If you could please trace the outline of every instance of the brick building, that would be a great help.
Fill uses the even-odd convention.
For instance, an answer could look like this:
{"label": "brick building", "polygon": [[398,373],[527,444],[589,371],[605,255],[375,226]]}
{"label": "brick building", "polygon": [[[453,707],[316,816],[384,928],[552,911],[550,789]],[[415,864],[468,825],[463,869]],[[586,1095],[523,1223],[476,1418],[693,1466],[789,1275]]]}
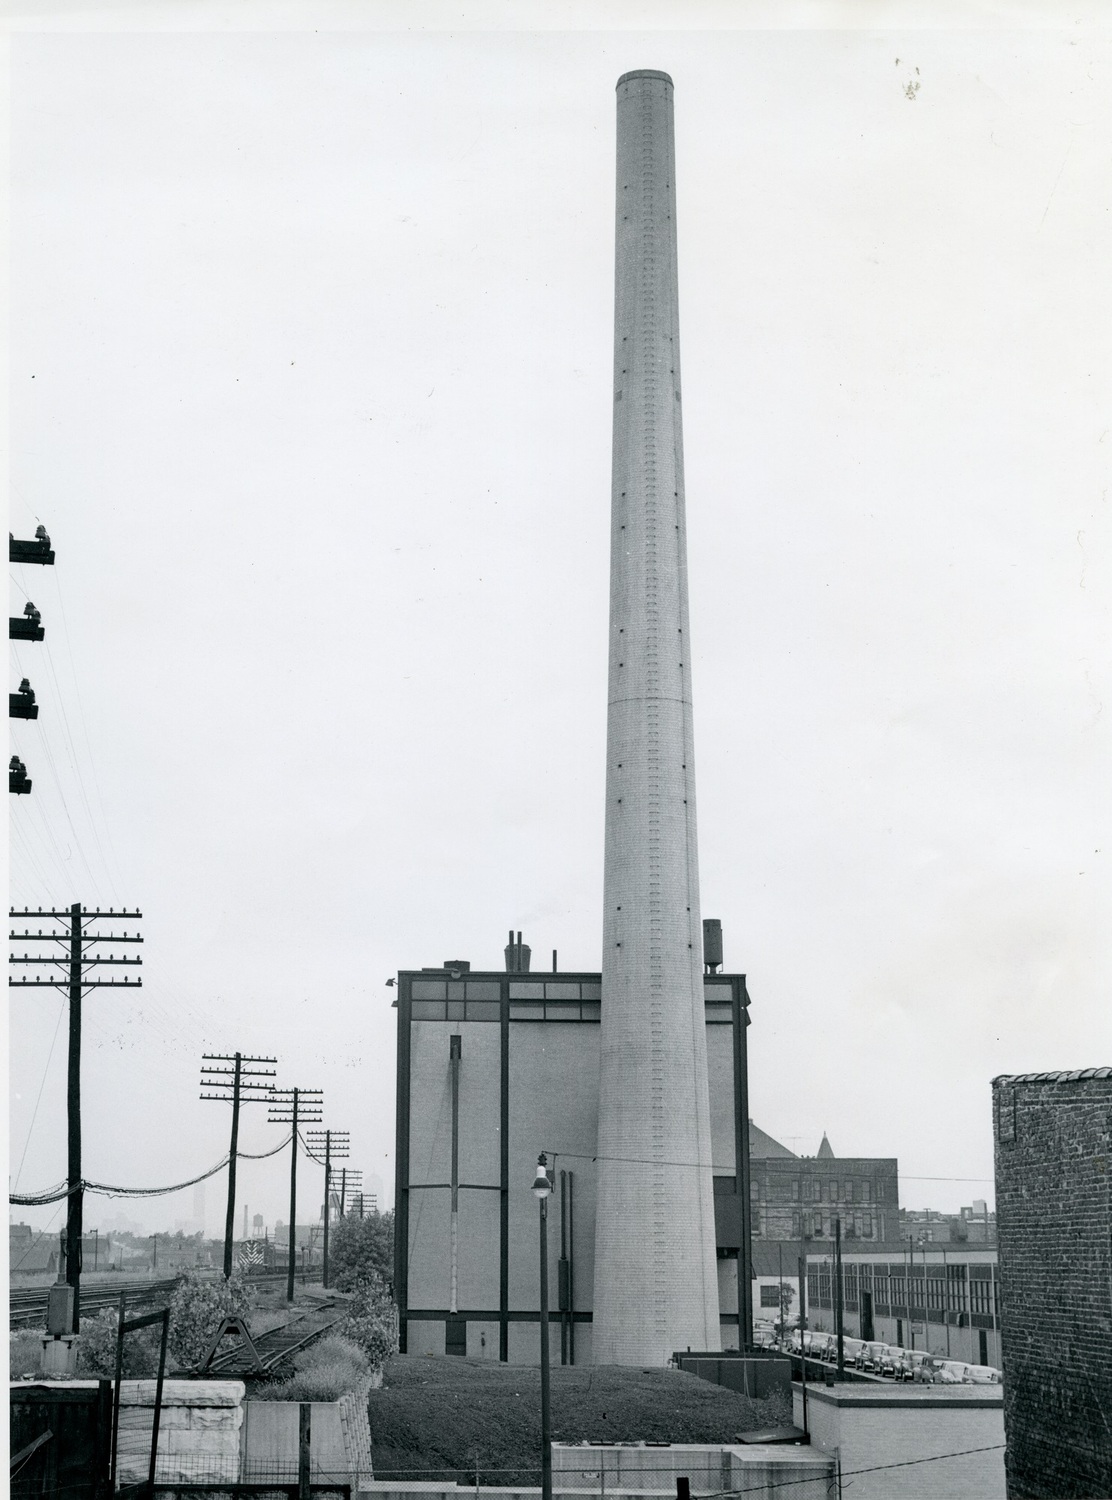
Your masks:
{"label": "brick building", "polygon": [[999,1262],[1008,1490],[1011,1500],[1112,1495],[1112,1175],[1112,1067],[999,1077],[993,1081],[997,1230]]}
{"label": "brick building", "polygon": [[751,1123],[750,1130],[750,1174],[753,1239],[798,1243],[802,1239],[833,1239],[835,1218],[840,1217],[845,1240],[883,1240],[899,1238],[898,1164],[895,1158],[837,1158],[825,1133],[815,1157],[797,1156]]}

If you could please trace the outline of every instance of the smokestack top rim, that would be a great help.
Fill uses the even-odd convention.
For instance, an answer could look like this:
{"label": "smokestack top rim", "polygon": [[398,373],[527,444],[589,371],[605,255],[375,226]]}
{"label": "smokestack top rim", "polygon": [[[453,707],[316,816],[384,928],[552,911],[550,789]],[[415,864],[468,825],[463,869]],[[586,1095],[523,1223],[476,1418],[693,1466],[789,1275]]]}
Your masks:
{"label": "smokestack top rim", "polygon": [[662,81],[667,84],[670,88],[674,88],[673,80],[670,75],[663,71],[648,69],[640,69],[627,72],[620,76],[615,87],[620,88],[622,84],[638,79],[652,79]]}

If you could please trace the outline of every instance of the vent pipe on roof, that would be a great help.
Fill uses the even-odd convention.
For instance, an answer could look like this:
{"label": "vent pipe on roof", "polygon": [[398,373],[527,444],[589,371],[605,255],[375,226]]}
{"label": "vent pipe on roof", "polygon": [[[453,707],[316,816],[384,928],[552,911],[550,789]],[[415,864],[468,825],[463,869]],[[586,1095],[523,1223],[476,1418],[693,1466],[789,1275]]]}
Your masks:
{"label": "vent pipe on roof", "polygon": [[722,925],[719,919],[704,918],[703,923],[703,953],[705,972],[714,973],[721,969],[723,962]]}
{"label": "vent pipe on roof", "polygon": [[530,964],[531,948],[522,943],[522,935],[520,931],[516,934],[516,942],[512,928],[508,935],[508,943],[505,950],[506,971],[510,973],[529,973]]}

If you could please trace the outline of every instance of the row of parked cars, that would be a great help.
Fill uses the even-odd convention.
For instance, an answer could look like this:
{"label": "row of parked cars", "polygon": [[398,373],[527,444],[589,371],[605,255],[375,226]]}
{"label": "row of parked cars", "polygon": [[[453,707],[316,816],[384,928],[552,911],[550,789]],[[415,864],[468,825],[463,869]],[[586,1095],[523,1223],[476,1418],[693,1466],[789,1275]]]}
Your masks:
{"label": "row of parked cars", "polygon": [[[843,1357],[845,1366],[898,1381],[907,1381],[926,1384],[999,1384],[1001,1376],[996,1368],[943,1357],[918,1350],[910,1350],[875,1341],[866,1341],[846,1336],[843,1340]],[[807,1357],[837,1364],[837,1339],[835,1334],[808,1330],[802,1337]],[[796,1329],[787,1338],[785,1348],[798,1355],[801,1349],[801,1335]],[[779,1346],[774,1330],[758,1331],[758,1340],[773,1348]]]}

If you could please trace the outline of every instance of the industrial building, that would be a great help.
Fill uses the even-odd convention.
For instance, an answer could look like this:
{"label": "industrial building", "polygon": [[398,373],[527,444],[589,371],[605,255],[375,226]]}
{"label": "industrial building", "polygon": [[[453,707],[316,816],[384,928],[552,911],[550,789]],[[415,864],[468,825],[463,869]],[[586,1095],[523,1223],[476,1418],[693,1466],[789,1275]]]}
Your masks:
{"label": "industrial building", "polygon": [[[475,972],[460,962],[450,967],[399,972],[396,1182],[396,1285],[402,1350],[530,1362],[539,1360],[538,1208],[531,1191],[538,1153],[546,1152],[555,1186],[550,1212],[550,1310],[563,1362],[582,1364],[592,1360],[602,986],[600,973]],[[715,973],[703,976],[716,1232],[716,1304],[723,1344],[736,1349],[748,1302],[739,1296],[738,1260],[745,1239],[747,1144],[738,1126],[747,1119],[745,1036],[748,1002],[744,975]],[[740,1282],[743,1293],[751,1284],[743,1269]]]}
{"label": "industrial building", "polygon": [[[944,1247],[904,1241],[868,1250],[856,1248],[842,1253],[844,1331],[846,1335],[973,1364],[1000,1367],[1000,1292],[995,1248],[968,1247],[949,1251]],[[836,1285],[834,1247],[819,1254],[810,1246],[807,1253],[808,1293],[806,1311],[809,1329],[835,1332]]]}
{"label": "industrial building", "polygon": [[[506,948],[507,970],[475,972],[463,960],[437,969],[403,970],[397,976],[398,1046],[396,1163],[395,1276],[403,1351],[462,1354],[524,1363],[539,1359],[539,1284],[536,1204],[530,1191],[539,1152],[546,1153],[555,1187],[551,1209],[550,1307],[563,1363],[589,1363],[592,1358],[602,980],[598,972],[528,972],[529,951],[519,937]],[[899,1255],[897,1162],[890,1158],[837,1158],[829,1148],[816,1157],[797,1157],[750,1121],[746,1139],[739,1127],[748,1117],[746,1033],[749,999],[744,975],[710,971],[702,976],[711,1124],[719,1329],[723,1348],[738,1348],[742,1329],[752,1327],[753,1301],[780,1258],[794,1281],[802,1222],[809,1248],[832,1232],[835,1213],[858,1227],[863,1241],[892,1227],[891,1256]],[[746,1277],[746,1229],[753,1239]],[[760,1260],[761,1278],[754,1279],[753,1255]],[[790,1233],[771,1239],[784,1221]]]}

